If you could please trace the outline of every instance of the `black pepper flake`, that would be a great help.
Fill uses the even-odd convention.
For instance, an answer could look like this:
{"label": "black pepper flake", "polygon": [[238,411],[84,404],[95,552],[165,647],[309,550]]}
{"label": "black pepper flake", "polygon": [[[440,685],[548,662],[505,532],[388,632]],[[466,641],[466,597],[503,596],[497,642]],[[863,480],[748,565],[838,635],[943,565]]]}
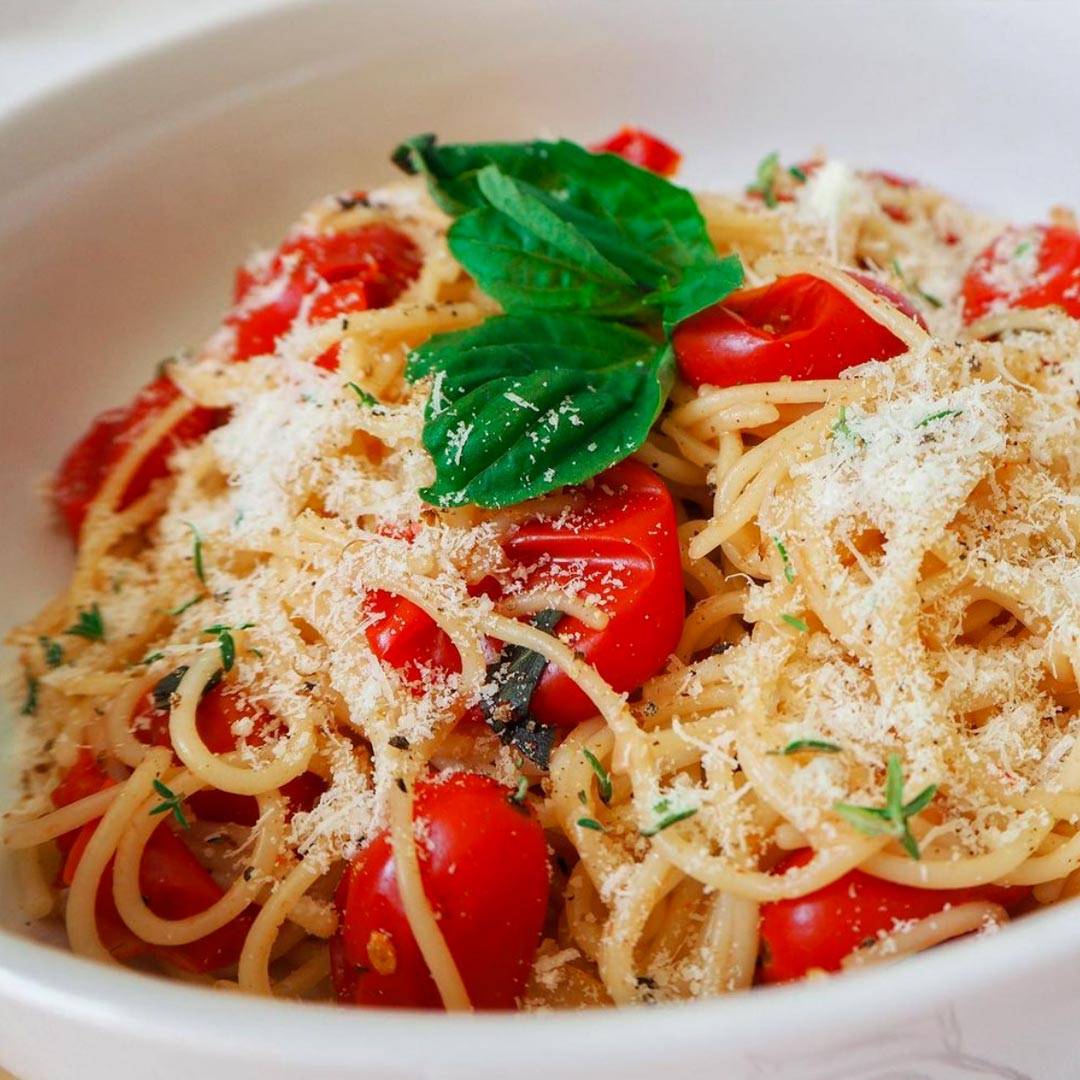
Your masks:
{"label": "black pepper flake", "polygon": [[248,866],[243,872],[243,877],[244,881],[249,882],[251,881],[254,875],[255,871],[254,867]]}
{"label": "black pepper flake", "polygon": [[405,751],[409,749],[410,745],[409,740],[404,736],[399,734],[393,736],[388,740],[390,746],[398,750]]}
{"label": "black pepper flake", "polygon": [[408,789],[406,784],[403,778],[399,777],[395,781],[398,788],[401,792],[406,793]]}
{"label": "black pepper flake", "polygon": [[358,207],[369,207],[371,204],[367,196],[363,194],[351,194],[347,195],[336,195],[335,199],[339,207],[343,212]]}

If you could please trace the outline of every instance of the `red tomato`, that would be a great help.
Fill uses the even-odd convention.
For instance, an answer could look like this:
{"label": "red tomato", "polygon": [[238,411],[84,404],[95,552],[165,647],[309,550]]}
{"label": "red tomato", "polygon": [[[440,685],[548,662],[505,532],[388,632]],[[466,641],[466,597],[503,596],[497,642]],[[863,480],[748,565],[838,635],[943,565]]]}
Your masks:
{"label": "red tomato", "polygon": [[[220,683],[202,696],[196,715],[196,727],[199,735],[211,753],[224,754],[236,749],[237,745],[258,746],[264,743],[266,730],[274,721],[270,714],[236,695],[228,694]],[[205,788],[191,796],[188,803],[201,819],[253,826],[259,818],[256,797]],[[169,710],[156,708],[152,691],[147,691],[133,712],[134,734],[143,744],[172,748],[169,730]],[[289,813],[310,811],[327,788],[325,782],[315,774],[304,773],[282,786],[282,794],[289,799]],[[250,733],[238,738],[233,732],[234,725],[242,722],[250,728]]]}
{"label": "red tomato", "polygon": [[[692,386],[710,385],[728,387],[742,384],[777,381],[785,377],[795,380],[835,378],[844,369],[871,360],[886,360],[906,351],[906,345],[826,281],[808,274],[796,274],[755,289],[739,291],[679,324],[672,336],[680,373]],[[889,287],[869,277],[852,272],[851,276],[924,327],[923,321],[909,301]]]}
{"label": "red tomato", "polygon": [[[545,836],[530,809],[511,803],[509,790],[485,775],[457,772],[418,783],[414,802],[422,883],[473,1005],[479,1009],[512,1009],[525,987],[546,915],[549,873]],[[338,999],[351,1004],[439,1009],[442,1001],[404,914],[398,890],[391,845],[382,833],[353,859],[336,894],[341,926],[331,945],[332,976]]]}
{"label": "red tomato", "polygon": [[[681,635],[686,610],[673,503],[665,485],[646,467],[629,459],[600,474],[590,485],[577,490],[587,498],[583,508],[558,518],[528,521],[503,543],[508,559],[523,571],[522,584],[526,589],[575,586],[576,594],[597,604],[609,617],[604,629],[591,630],[576,619],[563,618],[556,634],[574,647],[618,692],[634,690],[662,667]],[[413,680],[423,667],[450,672],[460,671],[460,658],[446,635],[426,614],[406,600],[375,593],[384,615],[366,630],[374,653]],[[570,727],[595,714],[595,706],[566,674],[549,664],[530,703],[533,717],[542,723]]]}
{"label": "red tomato", "polygon": [[[419,252],[409,236],[378,222],[335,233],[293,237],[282,244],[266,270],[253,272],[243,268],[237,273],[235,295],[237,305],[225,320],[235,331],[234,359],[241,360],[273,351],[276,340],[292,326],[307,295],[316,294],[310,318],[318,322],[345,311],[389,306],[418,274],[422,260]],[[271,299],[256,305],[250,296],[255,288],[272,286],[277,281],[277,289],[271,292]]]}
{"label": "red tomato", "polygon": [[1015,308],[1037,308],[1054,305],[1061,306],[1071,317],[1080,318],[1080,232],[1065,227],[1040,225],[1028,228],[1011,227],[1003,233],[976,258],[962,285],[963,317],[967,324],[994,311]]}
{"label": "red tomato", "polygon": [[[58,469],[53,485],[53,498],[73,538],[77,539],[89,505],[97,495],[112,469],[131,445],[154,420],[180,397],[180,390],[166,375],[162,375],[142,389],[130,405],[110,410],[99,415],[84,435],[68,452]],[[122,510],[146,493],[153,482],[168,475],[168,459],[177,448],[196,442],[221,422],[224,414],[220,411],[197,407],[172,428],[144,459],[123,493],[117,508]]]}
{"label": "red tomato", "polygon": [[642,129],[629,126],[625,126],[609,139],[591,146],[590,150],[595,153],[613,153],[632,163],[666,177],[672,176],[677,172],[681,159],[681,154],[662,140]]}
{"label": "red tomato", "polygon": [[[803,978],[810,970],[838,971],[845,957],[867,940],[892,930],[898,921],[925,919],[947,907],[984,899],[1011,908],[1027,899],[1030,889],[989,885],[976,888],[949,890],[927,890],[886,882],[855,869],[834,882],[807,896],[762,904],[760,930],[762,947],[761,982],[776,983]],[[774,870],[779,874],[812,861],[812,849],[802,849],[785,857]]]}

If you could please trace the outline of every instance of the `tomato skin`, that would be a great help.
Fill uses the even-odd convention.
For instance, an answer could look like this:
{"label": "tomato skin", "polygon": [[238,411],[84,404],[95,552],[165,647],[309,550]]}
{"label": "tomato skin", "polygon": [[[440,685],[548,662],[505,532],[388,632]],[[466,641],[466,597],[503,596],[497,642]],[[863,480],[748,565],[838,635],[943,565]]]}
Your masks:
{"label": "tomato skin", "polygon": [[[566,515],[556,523],[547,520],[526,522],[503,546],[512,562],[527,567],[545,561],[524,580],[525,588],[575,581],[584,582],[580,597],[595,602],[610,617],[606,628],[595,630],[572,618],[564,617],[555,634],[569,643],[618,692],[632,691],[662,668],[681,636],[685,615],[685,596],[674,506],[665,484],[644,465],[628,459],[599,475],[591,485],[585,510]],[[530,713],[541,723],[570,727],[596,714],[596,706],[564,672],[549,663],[530,702]]]}
{"label": "tomato skin", "polygon": [[[906,351],[906,344],[867,315],[828,282],[808,274],[795,274],[754,289],[742,290],[682,322],[674,331],[673,339],[680,375],[694,387],[709,385],[725,387],[790,378],[794,380],[833,379],[846,368],[872,360],[887,360]],[[850,276],[924,327],[923,321],[909,301],[884,284],[861,274]]]}
{"label": "tomato skin", "polygon": [[[166,375],[162,375],[142,389],[129,405],[104,412],[94,419],[86,433],[72,446],[59,466],[53,484],[53,499],[64,520],[73,539],[77,540],[89,506],[101,489],[111,471],[131,445],[160,414],[182,395],[180,390]],[[197,442],[222,421],[225,415],[222,411],[196,407],[176,425],[141,462],[119,501],[117,509],[122,510],[147,493],[153,482],[169,474],[168,459],[177,448]]]}
{"label": "tomato skin", "polygon": [[677,172],[683,156],[668,144],[645,130],[631,126],[625,126],[613,136],[589,148],[594,153],[613,153],[634,164],[665,177],[671,177]]}
{"label": "tomato skin", "polygon": [[[977,256],[964,280],[961,290],[964,323],[970,323],[998,309],[1035,308],[1056,305],[1062,307],[1071,317],[1080,318],[1080,232],[1060,226],[1041,225],[1028,228],[1013,227],[1008,229]],[[1009,264],[1017,260],[1016,253],[1025,243],[1034,248],[1034,274],[1026,281],[1018,281],[1015,291],[1007,291],[1001,284],[1002,276],[1007,280]]]}
{"label": "tomato skin", "polygon": [[[646,467],[629,459],[601,473],[591,484],[567,493],[585,495],[585,506],[557,521],[535,520],[526,522],[502,544],[510,562],[529,571],[522,581],[523,588],[558,587],[571,581],[581,585],[580,597],[596,602],[610,618],[606,627],[594,631],[575,619],[564,617],[556,631],[619,692],[634,690],[660,669],[679,641],[686,613],[674,506],[666,486]],[[379,592],[369,602],[382,617],[367,627],[366,636],[374,653],[414,682],[424,667],[447,672],[460,672],[460,657],[448,637],[429,616],[406,599]],[[529,711],[538,722],[569,728],[597,713],[593,703],[568,676],[552,664],[547,666],[532,698]]]}
{"label": "tomato skin", "polygon": [[[422,824],[424,841],[417,844],[423,885],[474,1007],[478,1009],[512,1009],[523,991],[544,924],[550,880],[544,832],[529,808],[511,803],[511,792],[491,778],[473,773],[457,772],[418,782],[414,804],[415,821]],[[353,859],[337,892],[341,928],[331,943],[332,973],[337,998],[344,1003],[433,1009],[441,1007],[441,999],[402,911],[390,842],[386,834],[379,835]],[[374,968],[367,947],[373,933],[386,936],[392,949],[392,970],[384,974]]]}
{"label": "tomato skin", "polygon": [[[833,883],[806,896],[762,904],[760,928],[763,958],[759,973],[761,982],[772,984],[804,978],[810,970],[839,971],[845,958],[865,941],[892,930],[898,921],[922,919],[941,912],[947,905],[954,906],[983,899],[1013,908],[1031,895],[1028,888],[989,885],[965,889],[932,890],[894,884],[854,869]],[[812,849],[801,849],[785,857],[773,871],[778,874],[812,861]]]}
{"label": "tomato skin", "polygon": [[[259,272],[242,268],[237,274],[235,290],[236,305],[225,321],[236,332],[232,358],[239,361],[272,352],[278,338],[292,327],[308,294],[315,295],[310,315],[313,322],[319,322],[345,311],[379,308],[391,305],[419,272],[422,260],[417,247],[407,235],[379,222],[333,233],[295,236],[283,242],[267,267]],[[255,306],[250,298],[254,288],[268,286],[279,283],[270,300]]]}

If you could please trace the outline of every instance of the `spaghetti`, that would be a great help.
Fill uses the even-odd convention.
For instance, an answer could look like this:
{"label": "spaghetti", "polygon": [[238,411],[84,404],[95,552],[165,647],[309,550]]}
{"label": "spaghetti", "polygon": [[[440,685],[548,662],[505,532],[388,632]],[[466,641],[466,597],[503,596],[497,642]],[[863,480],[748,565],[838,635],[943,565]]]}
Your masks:
{"label": "spaghetti", "polygon": [[[634,457],[665,481],[688,606],[667,660],[622,693],[581,655],[574,635],[614,633],[627,572],[599,589],[585,563],[515,560],[512,539],[546,523],[589,522],[590,483],[502,509],[433,507],[418,494],[434,477],[422,430],[432,380],[405,381],[408,354],[434,335],[479,325],[499,308],[464,272],[447,247],[447,218],[417,182],[315,205],[276,256],[259,256],[245,269],[238,306],[197,357],[169,365],[170,401],[124,435],[83,515],[72,582],[36,619],[14,631],[33,696],[24,797],[6,821],[30,917],[62,916],[75,953],[157,967],[208,983],[291,997],[325,997],[345,919],[345,866],[387,843],[401,917],[445,1008],[474,1007],[469,971],[427,876],[435,855],[420,805],[434,776],[481,773],[498,781],[501,801],[543,827],[552,857],[549,905],[517,999],[526,1008],[667,1000],[720,994],[819,968],[855,967],[938,944],[1080,889],[1080,456],[1080,323],[1066,310],[1022,303],[963,320],[963,275],[1000,228],[925,187],[827,161],[783,171],[776,162],[752,195],[698,200],[716,250],[740,256],[753,289],[808,276],[897,342],[894,355],[831,375],[720,386],[688,376],[685,349],[671,399]],[[557,731],[549,763],[501,740],[490,704],[499,651],[554,666],[585,700],[583,719]],[[889,898],[891,916],[834,959],[784,965],[783,912],[847,881]],[[391,624],[402,603],[444,652],[396,655]],[[365,938],[369,968],[390,979],[413,954],[382,929]],[[1017,242],[1014,295],[1046,273]],[[345,268],[333,238],[362,235],[366,249]],[[166,446],[168,466],[140,487],[140,470]],[[145,867],[156,859],[169,888],[148,890]],[[551,633],[530,621],[543,611],[564,619]],[[907,293],[903,311],[880,286]],[[858,923],[839,907],[821,917]],[[197,438],[175,434],[199,420]]]}

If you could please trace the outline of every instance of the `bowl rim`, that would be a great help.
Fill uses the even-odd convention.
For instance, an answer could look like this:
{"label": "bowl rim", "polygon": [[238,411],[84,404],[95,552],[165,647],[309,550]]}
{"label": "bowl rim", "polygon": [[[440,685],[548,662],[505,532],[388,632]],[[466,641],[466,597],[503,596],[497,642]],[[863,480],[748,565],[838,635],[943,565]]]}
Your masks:
{"label": "bowl rim", "polygon": [[[456,1015],[405,1010],[343,1008],[329,1004],[287,1002],[205,989],[80,957],[0,927],[0,998],[89,1027],[146,1038],[201,1043],[209,1053],[241,1057],[258,1045],[260,1055],[302,1065],[356,1066],[359,1044],[367,1066],[402,1068],[430,1066],[434,1061],[454,1067],[476,1065],[478,1038],[489,1061],[544,1060],[557,1038],[572,1043],[579,1068],[641,1064],[643,1052],[665,1055],[676,1039],[682,1056],[723,1046],[724,1040],[757,1028],[783,1032],[785,1044],[796,1037],[891,1028],[913,1015],[924,1015],[1058,964],[1080,946],[1080,924],[1065,903],[976,940],[959,941],[902,963],[794,985],[770,987],[713,999],[665,1004],[650,1008],[648,1024],[634,1037],[634,1010],[611,1008],[561,1012]],[[17,144],[20,134],[46,126],[51,110],[88,110],[87,101],[138,71],[175,63],[207,40],[246,29],[309,16],[312,0],[277,0],[272,7],[229,14],[207,26],[191,27],[111,58],[98,67],[57,82],[38,95],[0,113],[0,137]]]}

